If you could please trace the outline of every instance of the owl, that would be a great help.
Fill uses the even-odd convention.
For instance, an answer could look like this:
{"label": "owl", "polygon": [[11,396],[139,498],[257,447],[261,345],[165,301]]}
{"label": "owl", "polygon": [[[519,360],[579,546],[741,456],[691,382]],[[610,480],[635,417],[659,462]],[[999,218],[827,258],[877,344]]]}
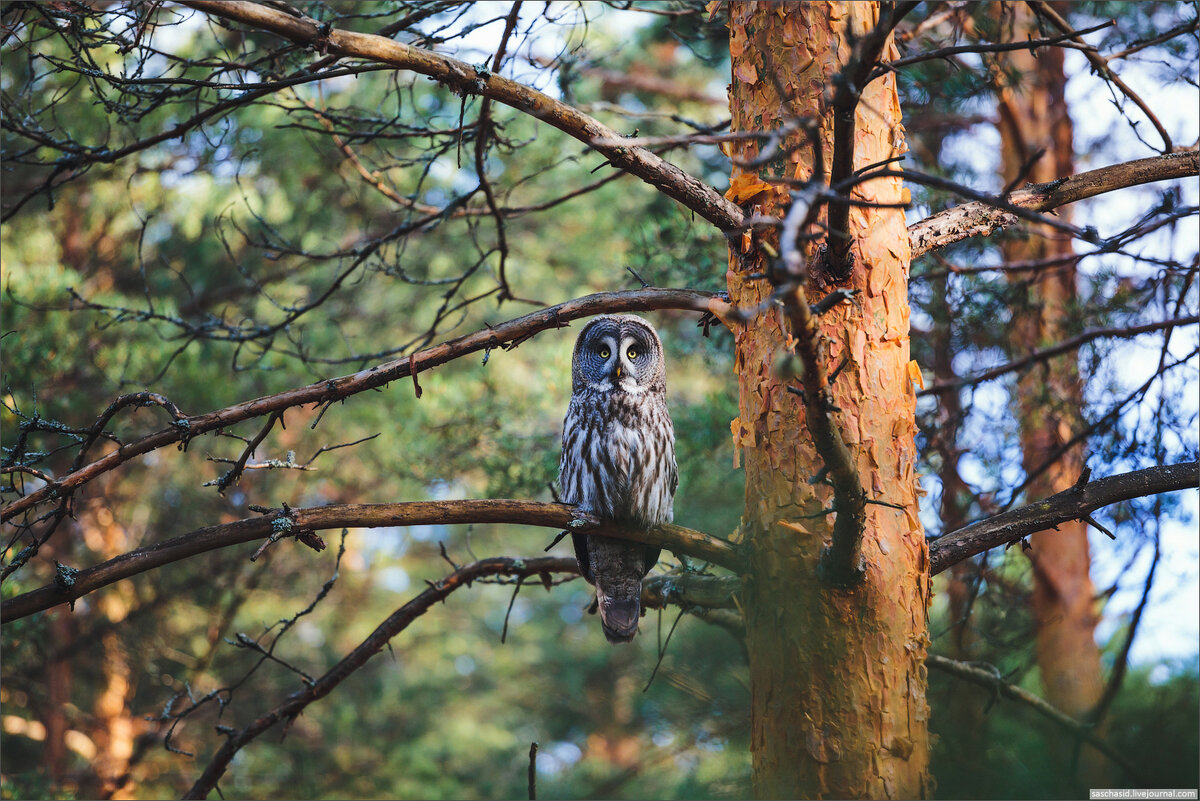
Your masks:
{"label": "owl", "polygon": [[[652,325],[634,315],[606,315],[591,320],[580,333],[573,348],[572,395],[564,423],[559,477],[563,500],[602,520],[647,529],[672,521],[674,495],[678,483],[672,419],[667,409],[664,355],[660,339]],[[597,535],[572,534],[580,572],[595,587],[603,631],[611,643],[632,641],[639,626],[641,581],[657,561],[660,548]]]}

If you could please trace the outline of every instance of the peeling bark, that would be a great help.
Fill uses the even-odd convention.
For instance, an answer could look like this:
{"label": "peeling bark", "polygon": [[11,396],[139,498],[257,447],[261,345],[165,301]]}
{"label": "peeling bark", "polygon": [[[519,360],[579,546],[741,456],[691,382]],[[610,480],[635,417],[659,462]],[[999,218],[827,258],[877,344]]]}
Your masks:
{"label": "peeling bark", "polygon": [[[804,405],[773,367],[792,343],[780,316],[770,307],[736,332],[735,366],[740,383],[739,414],[731,428],[746,471],[746,509],[741,526],[750,561],[740,599],[745,610],[752,693],[752,750],[755,793],[761,797],[915,798],[929,795],[925,652],[927,643],[928,555],[916,509],[914,395],[908,375],[907,233],[900,210],[854,208],[848,220],[855,266],[847,284],[860,292],[854,304],[842,304],[817,318],[828,373],[845,358],[849,360],[830,390],[839,412],[834,415],[869,498],[898,504],[902,509],[868,505],[863,549],[866,581],[851,590],[832,589],[818,578],[819,555],[831,538],[833,515],[822,513],[832,498],[828,486],[809,482],[823,467],[806,426]],[[879,11],[876,3],[734,4],[730,12],[733,131],[776,130],[793,114],[819,118],[826,157],[832,152],[833,120],[821,97],[850,54],[849,31],[860,37],[875,26]],[[853,126],[855,168],[899,154],[904,134],[892,75],[868,86]],[[770,188],[747,195],[766,177],[808,178],[813,172],[812,151],[797,132],[775,159],[748,175],[735,172],[731,191],[749,213],[784,217],[787,193]],[[756,308],[771,292],[769,283],[751,276],[765,271],[766,259],[749,235],[732,249],[728,281],[731,298],[739,308]],[[902,192],[899,178],[873,181],[855,190],[858,199],[897,203]],[[738,142],[731,150],[742,164],[758,155],[757,142]],[[890,41],[884,55],[896,57]]]}

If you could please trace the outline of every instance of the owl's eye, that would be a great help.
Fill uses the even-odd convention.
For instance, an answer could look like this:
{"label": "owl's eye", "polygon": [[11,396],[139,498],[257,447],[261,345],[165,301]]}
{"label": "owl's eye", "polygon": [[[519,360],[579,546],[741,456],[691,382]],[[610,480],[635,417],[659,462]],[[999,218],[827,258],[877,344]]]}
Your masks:
{"label": "owl's eye", "polygon": [[638,354],[635,348],[630,348],[627,353],[627,357],[631,360],[635,360]]}
{"label": "owl's eye", "polygon": [[607,347],[602,347],[598,352],[600,357],[603,359],[607,359],[611,353]]}

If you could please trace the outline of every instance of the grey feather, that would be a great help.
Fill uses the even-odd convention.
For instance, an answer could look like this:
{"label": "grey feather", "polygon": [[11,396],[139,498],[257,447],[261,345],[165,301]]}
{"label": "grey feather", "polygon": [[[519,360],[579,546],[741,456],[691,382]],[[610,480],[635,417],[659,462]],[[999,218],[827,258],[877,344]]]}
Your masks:
{"label": "grey feather", "polygon": [[[563,500],[600,519],[631,527],[649,528],[672,521],[674,495],[678,481],[674,448],[674,430],[666,403],[665,363],[661,342],[653,326],[633,315],[607,315],[593,319],[579,334],[574,348],[572,372],[573,393],[564,423],[560,478]],[[572,536],[582,575],[596,587],[603,629],[610,642],[627,642],[636,634],[640,613],[641,578],[657,563],[658,548],[603,536],[577,534]]]}

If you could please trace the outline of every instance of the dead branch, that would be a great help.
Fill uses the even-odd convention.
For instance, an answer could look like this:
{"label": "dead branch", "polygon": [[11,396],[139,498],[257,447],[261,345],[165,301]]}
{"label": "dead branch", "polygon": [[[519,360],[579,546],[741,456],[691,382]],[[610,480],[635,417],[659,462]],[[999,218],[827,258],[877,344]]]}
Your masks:
{"label": "dead branch", "polygon": [[[856,42],[848,63],[834,80],[835,90],[832,104],[833,128],[832,134],[833,148],[829,178],[832,187],[850,178],[854,170],[853,165],[856,111],[864,89],[871,81],[873,71],[898,22],[918,4],[914,2],[886,3],[880,4],[880,21],[871,31]],[[835,196],[828,201],[828,265],[834,280],[843,281],[849,277],[852,268],[851,255],[852,238],[849,234],[849,215],[851,206],[848,191],[845,196]]]}
{"label": "dead branch", "polygon": [[325,405],[412,375],[412,370],[427,370],[472,353],[495,348],[511,349],[541,331],[563,327],[572,320],[605,312],[686,309],[724,316],[729,305],[711,293],[689,290],[650,288],[618,292],[599,293],[568,301],[356,373],[248,401],[205,414],[177,419],[167,428],[129,443],[35,491],[10,503],[0,511],[0,521],[5,521],[43,502],[63,495],[140,455],[177,442],[187,442],[201,434],[300,405]]}
{"label": "dead branch", "polygon": [[[1177,179],[1200,174],[1200,151],[1190,150],[1117,164],[1017,190],[1005,199],[1009,205],[1033,211],[1047,211],[1084,199],[1116,190],[1158,181]],[[1017,223],[1017,215],[991,203],[975,201],[939,212],[908,227],[913,258],[973,236],[985,236]]]}
{"label": "dead branch", "polygon": [[1033,694],[1004,680],[994,666],[953,660],[939,655],[931,654],[926,657],[927,666],[990,690],[995,694],[1014,700],[1029,707],[1063,727],[1076,737],[1094,747],[1118,765],[1141,785],[1145,785],[1146,779],[1142,778],[1136,766],[1123,755],[1104,740],[1097,736],[1092,725],[1075,719]]}
{"label": "dead branch", "polygon": [[1094,32],[1114,26],[1116,20],[1109,20],[1084,29],[1074,30],[1051,37],[1031,40],[1005,43],[980,43],[942,48],[878,64],[871,76],[871,80],[909,65],[926,61],[939,59],[967,53],[984,53],[1007,52],[1026,49],[1034,52],[1039,47],[1054,45],[1071,49],[1089,50],[1094,51],[1095,47],[1076,41],[1067,41],[1082,35]]}
{"label": "dead branch", "polygon": [[[123,554],[100,564],[77,571],[69,583],[58,581],[15,597],[0,605],[0,621],[5,623],[74,600],[109,584],[206,552],[255,540],[305,535],[319,530],[437,524],[506,523],[569,529],[576,532],[591,532],[660,546],[679,554],[690,556],[736,570],[741,562],[736,546],[716,537],[672,524],[649,531],[627,530],[603,526],[566,504],[513,500],[458,500],[378,504],[349,504],[287,509],[267,515],[206,527]],[[671,601],[664,589],[657,593]]]}
{"label": "dead branch", "polygon": [[[1093,48],[1086,47],[1081,50],[1097,74],[1114,85],[1141,110],[1156,129],[1164,143],[1163,153],[1170,153],[1175,149],[1167,131],[1142,98],[1135,93],[1108,65],[1108,59],[1102,56]],[[1072,29],[1070,25],[1048,2],[1030,2],[1029,5],[1035,13],[1047,19],[1063,33],[1074,33],[1071,40],[1086,45]]]}
{"label": "dead branch", "polygon": [[609,146],[593,144],[595,140],[621,138],[617,132],[578,110],[531,88],[484,69],[478,69],[456,59],[379,36],[333,28],[324,29],[315,20],[293,16],[268,6],[243,0],[185,0],[182,4],[214,16],[269,31],[299,44],[320,46],[330,54],[363,59],[430,76],[462,95],[477,95],[497,101],[535,117],[592,146],[616,167],[642,179],[725,231],[732,231],[742,226],[743,212],[715,190],[650,151],[634,146]]}
{"label": "dead branch", "polygon": [[847,587],[858,584],[865,574],[861,551],[866,521],[866,494],[853,457],[833,416],[835,410],[827,373],[820,352],[821,335],[817,323],[817,315],[807,301],[803,289],[797,288],[797,302],[787,305],[798,356],[804,366],[800,379],[803,387],[802,401],[805,407],[805,421],[834,491],[833,507],[836,512],[830,547],[823,552],[820,565],[822,578],[834,586]]}
{"label": "dead branch", "polygon": [[549,557],[518,559],[497,557],[478,561],[461,568],[428,587],[425,591],[398,609],[384,621],[358,646],[323,675],[289,696],[281,703],[240,729],[229,732],[225,741],[184,798],[205,799],[223,775],[236,754],[245,746],[279,722],[291,723],[308,705],[331,693],[339,684],[385,647],[389,641],[421,616],[431,607],[458,589],[481,577],[498,575],[526,578],[554,572],[574,572],[577,568],[574,559]]}
{"label": "dead branch", "polygon": [[938,395],[967,386],[989,381],[1012,372],[1020,371],[1032,365],[1074,350],[1087,343],[1102,338],[1128,338],[1162,330],[1169,330],[1181,326],[1194,325],[1200,322],[1200,316],[1193,315],[1186,317],[1133,326],[1092,329],[1050,347],[1033,352],[1022,358],[995,367],[973,376],[934,384],[918,392],[918,396]]}
{"label": "dead branch", "polygon": [[1094,511],[1105,506],[1139,497],[1200,487],[1200,462],[1193,462],[1153,467],[1129,473],[1099,479],[1069,489],[1037,502],[993,516],[942,536],[930,542],[930,575],[935,575],[957,563],[988,549],[1016,542],[1034,533],[1054,528],[1060,523],[1078,519],[1085,520]]}

